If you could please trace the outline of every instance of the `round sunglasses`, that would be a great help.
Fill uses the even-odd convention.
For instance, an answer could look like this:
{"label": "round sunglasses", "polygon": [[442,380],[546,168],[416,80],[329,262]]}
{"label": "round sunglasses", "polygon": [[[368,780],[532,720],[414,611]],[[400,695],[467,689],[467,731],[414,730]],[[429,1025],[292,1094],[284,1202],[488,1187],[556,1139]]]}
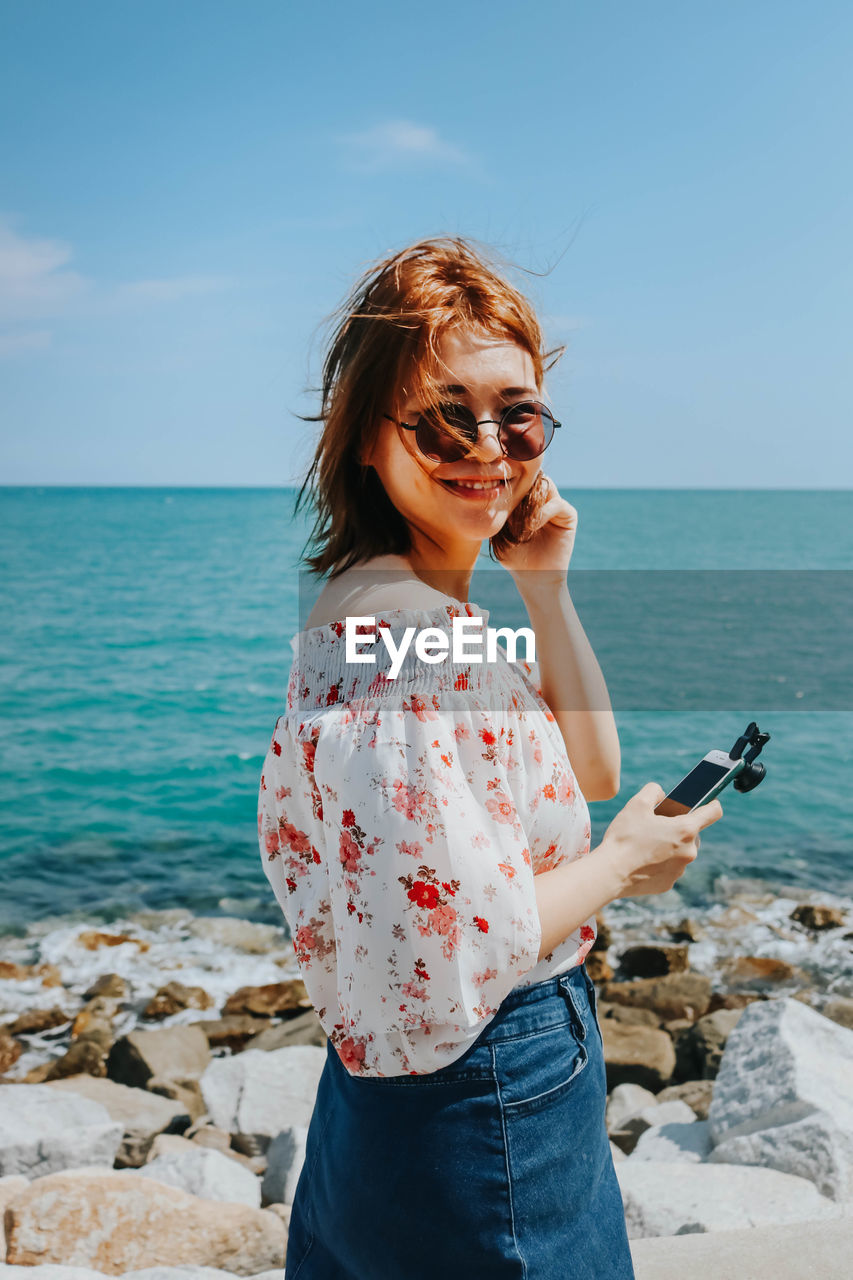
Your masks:
{"label": "round sunglasses", "polygon": [[[397,421],[387,414],[383,415],[404,430],[415,432],[415,441],[419,450],[426,456],[438,462],[454,462],[466,457],[479,438],[479,426],[492,421],[498,425],[498,439],[504,454],[512,460],[527,461],[538,457],[551,443],[555,429],[561,426],[544,404],[538,401],[528,400],[509,406],[503,411],[499,420],[487,419],[478,421],[472,411],[463,404],[449,402],[439,405],[440,423],[421,414],[415,424]],[[470,445],[458,441],[444,429],[442,422],[450,425],[463,435]]]}

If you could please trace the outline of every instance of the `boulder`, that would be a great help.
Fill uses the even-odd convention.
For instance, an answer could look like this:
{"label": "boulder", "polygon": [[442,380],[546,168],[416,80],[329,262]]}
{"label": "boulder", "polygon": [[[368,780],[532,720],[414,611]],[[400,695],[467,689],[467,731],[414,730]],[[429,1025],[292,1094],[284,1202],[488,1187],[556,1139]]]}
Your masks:
{"label": "boulder", "polygon": [[161,987],[146,1005],[142,1015],[147,1020],[161,1020],[183,1010],[190,1009],[207,1010],[214,1006],[214,1000],[203,988],[186,986],[180,982],[172,981]]}
{"label": "boulder", "polygon": [[676,1099],[683,1101],[692,1109],[700,1121],[708,1119],[708,1114],[713,1094],[713,1081],[689,1081],[680,1084],[668,1086],[656,1095],[656,1101],[660,1103]]}
{"label": "boulder", "polygon": [[175,1103],[194,1121],[200,1118],[205,1112],[205,1106],[198,1079],[188,1078],[175,1080],[156,1077],[150,1077],[146,1087],[150,1092],[171,1100]]}
{"label": "boulder", "polygon": [[688,949],[686,945],[635,945],[627,947],[622,953],[619,962],[619,973],[621,978],[652,978],[672,974],[685,972],[688,967]]}
{"label": "boulder", "polygon": [[237,1275],[253,1276],[260,1272],[283,1267],[286,1245],[286,1227],[276,1215],[242,1204],[205,1200],[134,1172],[98,1172],[82,1169],[41,1177],[13,1201],[6,1214],[7,1263],[30,1266],[58,1263],[90,1267],[95,1271],[118,1275],[144,1268],[186,1264],[215,1267]]}
{"label": "boulder", "polygon": [[649,1106],[654,1106],[657,1101],[655,1094],[639,1085],[628,1083],[616,1086],[610,1094],[606,1105],[605,1118],[608,1132],[618,1130],[624,1121]]}
{"label": "boulder", "polygon": [[315,1011],[311,1009],[278,1025],[267,1028],[249,1040],[245,1047],[249,1049],[259,1049],[267,1052],[296,1044],[309,1044],[325,1048],[328,1037]]}
{"label": "boulder", "polygon": [[702,974],[683,973],[656,978],[639,979],[628,982],[610,982],[603,985],[599,993],[602,1001],[652,1009],[662,1021],[680,1018],[689,1018],[693,1021],[707,1012],[711,996],[711,980]]}
{"label": "boulder", "polygon": [[676,1059],[675,1078],[680,1081],[707,1079],[712,1080],[717,1076],[727,1038],[744,1012],[740,1009],[721,1009],[705,1015],[682,1030],[675,1041]]}
{"label": "boulder", "polygon": [[608,960],[605,950],[593,950],[585,957],[584,966],[590,979],[596,984],[612,980],[614,976],[614,971]]}
{"label": "boulder", "polygon": [[691,1122],[670,1122],[653,1125],[641,1133],[633,1150],[628,1158],[632,1160],[648,1160],[664,1162],[686,1161],[696,1163],[707,1159],[712,1150],[708,1122],[695,1120]]}
{"label": "boulder", "polygon": [[610,1139],[628,1155],[634,1150],[640,1138],[648,1129],[670,1123],[675,1124],[689,1124],[696,1121],[695,1113],[682,1101],[675,1100],[659,1104],[653,1103],[634,1114],[623,1119],[618,1128],[610,1131]]}
{"label": "boulder", "polygon": [[675,1054],[671,1038],[664,1031],[649,1027],[628,1025],[611,1019],[603,1019],[600,1024],[603,1043],[608,1090],[622,1083],[636,1083],[655,1092],[670,1082],[675,1063]]}
{"label": "boulder", "polygon": [[304,1163],[307,1134],[307,1127],[299,1125],[292,1125],[280,1132],[272,1141],[267,1152],[267,1169],[263,1178],[262,1191],[265,1202],[276,1202],[292,1205],[298,1180]]}
{"label": "boulder", "polygon": [[845,923],[844,914],[841,909],[825,905],[799,904],[791,913],[789,918],[794,921],[813,931],[820,931],[833,928],[843,927]]}
{"label": "boulder", "polygon": [[107,1056],[105,1049],[95,1040],[86,1037],[72,1043],[66,1053],[49,1064],[49,1068],[45,1075],[46,1081],[54,1081],[83,1074],[93,1077],[105,1077]]}
{"label": "boulder", "polygon": [[211,1049],[226,1048],[236,1053],[243,1050],[248,1041],[272,1025],[271,1019],[258,1018],[247,1015],[230,1015],[219,1019],[202,1020],[192,1024],[204,1031]]}
{"label": "boulder", "polygon": [[64,1093],[48,1084],[0,1084],[0,1176],[17,1174],[37,1179],[80,1164],[112,1166],[122,1138],[122,1125],[113,1121],[105,1107],[93,1099],[74,1093]]}
{"label": "boulder", "polygon": [[68,1023],[71,1019],[61,1008],[55,1006],[48,1009],[36,1009],[25,1011],[0,1030],[4,1030],[13,1036],[38,1034]]}
{"label": "boulder", "polygon": [[795,999],[781,999],[749,1005],[729,1038],[715,1085],[709,1118],[715,1151],[711,1160],[721,1160],[727,1151],[729,1164],[760,1160],[779,1171],[808,1176],[818,1187],[840,1200],[853,1195],[853,1033]]}
{"label": "boulder", "polygon": [[99,976],[89,989],[83,994],[86,1001],[102,996],[120,1001],[126,999],[129,993],[128,983],[121,975],[114,973],[108,973]]}
{"label": "boulder", "polygon": [[187,1142],[185,1150],[160,1153],[138,1170],[138,1174],[172,1186],[178,1187],[203,1199],[246,1204],[259,1209],[261,1202],[261,1185],[259,1179],[241,1164],[219,1151]]}
{"label": "boulder", "polygon": [[853,1031],[853,998],[841,996],[832,996],[824,1005],[821,1011],[823,1016]]}
{"label": "boulder", "polygon": [[133,1087],[145,1088],[152,1077],[162,1079],[199,1078],[208,1066],[211,1056],[207,1038],[196,1024],[150,1030],[136,1030],[122,1037],[112,1046],[107,1063],[107,1074],[112,1080]]}
{"label": "boulder", "polygon": [[[236,917],[193,917],[185,922],[185,929],[193,936],[211,941],[223,947],[241,951],[248,954],[267,955],[278,947],[285,947],[284,936],[280,926],[252,922]],[[292,951],[288,948],[288,963],[292,963]]]}
{"label": "boulder", "polygon": [[723,1139],[711,1152],[710,1159],[715,1162],[764,1166],[810,1179],[822,1195],[835,1200],[853,1202],[853,1134],[839,1127],[834,1117],[825,1112],[814,1112],[801,1120]]}
{"label": "boulder", "polygon": [[839,1215],[839,1206],[821,1196],[811,1181],[770,1169],[734,1165],[626,1159],[615,1166],[622,1193],[629,1238],[678,1235],[692,1232],[727,1231],[742,1227],[833,1218]]}
{"label": "boulder", "polygon": [[23,1052],[23,1047],[19,1041],[14,1038],[5,1027],[0,1027],[0,1074],[5,1073],[16,1062]]}
{"label": "boulder", "polygon": [[775,984],[796,981],[802,986],[807,985],[808,977],[803,971],[785,960],[772,957],[750,956],[739,956],[726,959],[722,965],[722,973],[726,984],[734,986],[742,985],[758,989]]}
{"label": "boulder", "polygon": [[[28,1179],[18,1175],[0,1177],[0,1260],[6,1257],[6,1245],[4,1225],[4,1218],[6,1207],[10,1204],[30,1185]],[[0,1273],[2,1273],[2,1264],[0,1264]]]}
{"label": "boulder", "polygon": [[201,1078],[201,1086],[207,1110],[215,1126],[252,1139],[260,1150],[266,1150],[272,1138],[291,1125],[309,1125],[320,1077],[326,1062],[326,1050],[310,1045],[296,1045],[274,1051],[248,1050],[234,1057],[214,1059]]}
{"label": "boulder", "polygon": [[661,1020],[653,1010],[629,1005],[599,1001],[598,1006],[599,1019],[608,1018],[631,1025],[643,1025],[658,1028]]}
{"label": "boulder", "polygon": [[689,1234],[675,1237],[635,1240],[631,1247],[636,1280],[683,1280],[687,1277],[711,1280],[849,1280],[850,1258],[853,1253],[853,1218],[834,1221],[804,1222],[785,1226],[759,1227],[706,1234]]}
{"label": "boulder", "polygon": [[668,931],[674,942],[688,943],[702,940],[705,936],[705,931],[697,921],[685,916],[679,923],[667,926]]}
{"label": "boulder", "polygon": [[224,1015],[237,1014],[247,1014],[252,1016],[271,1017],[312,1007],[304,983],[300,978],[259,986],[248,986],[241,988],[227,999],[222,1011]]}
{"label": "boulder", "polygon": [[154,1138],[160,1133],[180,1133],[189,1125],[189,1117],[183,1107],[143,1089],[126,1087],[107,1079],[96,1079],[83,1075],[50,1082],[51,1089],[91,1099],[103,1107],[111,1119],[121,1125],[123,1132],[115,1163],[120,1167],[138,1167],[145,1162]]}

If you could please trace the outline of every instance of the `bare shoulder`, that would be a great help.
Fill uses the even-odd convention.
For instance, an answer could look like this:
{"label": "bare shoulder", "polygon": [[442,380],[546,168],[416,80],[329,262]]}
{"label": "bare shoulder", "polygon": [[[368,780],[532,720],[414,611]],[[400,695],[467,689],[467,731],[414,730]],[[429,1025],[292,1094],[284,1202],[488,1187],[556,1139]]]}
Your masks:
{"label": "bare shoulder", "polygon": [[353,567],[325,585],[313,607],[305,625],[307,629],[341,621],[348,616],[371,616],[378,612],[399,609],[432,609],[440,605],[457,602],[416,577],[403,557],[395,555],[384,555]]}

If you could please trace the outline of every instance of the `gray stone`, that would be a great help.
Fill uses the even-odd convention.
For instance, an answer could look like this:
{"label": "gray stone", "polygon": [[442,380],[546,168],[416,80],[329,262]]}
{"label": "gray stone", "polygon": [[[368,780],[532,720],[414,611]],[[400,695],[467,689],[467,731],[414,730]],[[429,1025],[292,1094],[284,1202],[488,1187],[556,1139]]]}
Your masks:
{"label": "gray stone", "polygon": [[726,1042],[743,1013],[742,1009],[719,1009],[700,1018],[681,1033],[676,1040],[676,1076],[682,1081],[698,1079],[715,1079],[718,1073]]}
{"label": "gray stone", "polygon": [[327,1041],[327,1035],[315,1011],[309,1010],[276,1026],[270,1027],[253,1036],[246,1045],[246,1049],[258,1049],[268,1052],[295,1044],[310,1044],[325,1048]]}
{"label": "gray stone", "polygon": [[839,1215],[839,1206],[821,1196],[811,1181],[774,1170],[754,1167],[708,1163],[666,1162],[627,1159],[615,1166],[622,1193],[629,1238],[652,1236],[670,1236],[695,1232],[732,1230],[742,1227],[833,1218]]}
{"label": "gray stone", "polygon": [[641,1134],[629,1158],[633,1160],[686,1161],[694,1163],[706,1160],[711,1152],[710,1134],[707,1121],[696,1121],[690,1122],[673,1122],[654,1125]]}
{"label": "gray stone", "polygon": [[728,1167],[741,1160],[750,1164],[759,1159],[776,1170],[806,1176],[832,1196],[842,1200],[853,1195],[853,1031],[834,1023],[795,999],[781,999],[749,1005],[729,1038],[715,1085],[709,1116],[714,1147],[723,1149],[711,1159],[726,1161]]}
{"label": "gray stone", "polygon": [[203,1199],[247,1204],[259,1209],[261,1202],[261,1182],[244,1167],[223,1153],[188,1142],[186,1150],[167,1152],[158,1155],[138,1171],[139,1175],[180,1188]]}
{"label": "gray stone", "polygon": [[807,1222],[787,1226],[757,1227],[732,1231],[641,1239],[631,1243],[635,1280],[684,1280],[688,1276],[700,1280],[849,1280],[850,1258],[853,1253],[853,1219]]}
{"label": "gray stone", "polygon": [[616,1086],[610,1094],[606,1106],[606,1124],[608,1132],[620,1128],[624,1120],[657,1103],[655,1094],[639,1085],[627,1083]]}
{"label": "gray stone", "polygon": [[79,1075],[60,1080],[51,1081],[49,1088],[89,1098],[102,1105],[112,1119],[122,1124],[123,1134],[116,1160],[119,1167],[138,1167],[144,1163],[155,1136],[162,1133],[181,1133],[189,1123],[189,1116],[183,1107],[143,1089],[133,1089],[110,1080]]}
{"label": "gray stone", "polygon": [[214,1125],[233,1134],[245,1135],[259,1145],[245,1154],[254,1154],[254,1150],[265,1150],[272,1138],[291,1125],[309,1125],[320,1077],[326,1061],[326,1051],[316,1046],[296,1045],[271,1052],[247,1050],[237,1056],[213,1060],[201,1078],[201,1086],[207,1110]]}
{"label": "gray stone", "polygon": [[277,1202],[292,1205],[297,1184],[304,1161],[307,1135],[307,1127],[295,1125],[284,1130],[274,1138],[267,1152],[268,1166],[263,1180],[262,1193],[266,1202]]}
{"label": "gray stone", "polygon": [[162,1080],[192,1078],[199,1078],[210,1061],[210,1049],[204,1033],[197,1025],[187,1025],[132,1032],[116,1041],[110,1052],[107,1064],[107,1074],[113,1080],[132,1087],[145,1088],[152,1076]]}
{"label": "gray stone", "polygon": [[714,1149],[710,1157],[712,1161],[730,1164],[760,1165],[807,1178],[814,1183],[820,1192],[831,1199],[853,1201],[853,1134],[840,1128],[833,1117],[827,1113],[815,1112],[801,1120],[723,1139]]}
{"label": "gray stone", "polygon": [[48,1084],[0,1084],[0,1175],[20,1174],[28,1178],[39,1178],[80,1164],[112,1166],[122,1138],[123,1126],[113,1121],[103,1104],[74,1093],[65,1094]]}

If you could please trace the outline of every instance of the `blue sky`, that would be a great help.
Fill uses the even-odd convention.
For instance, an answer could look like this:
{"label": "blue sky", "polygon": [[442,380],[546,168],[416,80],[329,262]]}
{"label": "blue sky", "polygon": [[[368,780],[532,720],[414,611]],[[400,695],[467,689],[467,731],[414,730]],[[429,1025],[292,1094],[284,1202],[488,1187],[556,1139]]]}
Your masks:
{"label": "blue sky", "polygon": [[315,409],[325,319],[369,261],[420,237],[448,233],[474,236],[536,275],[513,275],[537,307],[550,344],[569,343],[546,388],[564,425],[545,467],[562,487],[849,487],[853,478],[851,418],[851,170],[853,7],[845,0],[704,0],[514,3],[492,1],[313,5],[277,0],[5,0],[0,8],[0,483],[259,485],[296,484],[309,462],[316,428],[292,416]]}

